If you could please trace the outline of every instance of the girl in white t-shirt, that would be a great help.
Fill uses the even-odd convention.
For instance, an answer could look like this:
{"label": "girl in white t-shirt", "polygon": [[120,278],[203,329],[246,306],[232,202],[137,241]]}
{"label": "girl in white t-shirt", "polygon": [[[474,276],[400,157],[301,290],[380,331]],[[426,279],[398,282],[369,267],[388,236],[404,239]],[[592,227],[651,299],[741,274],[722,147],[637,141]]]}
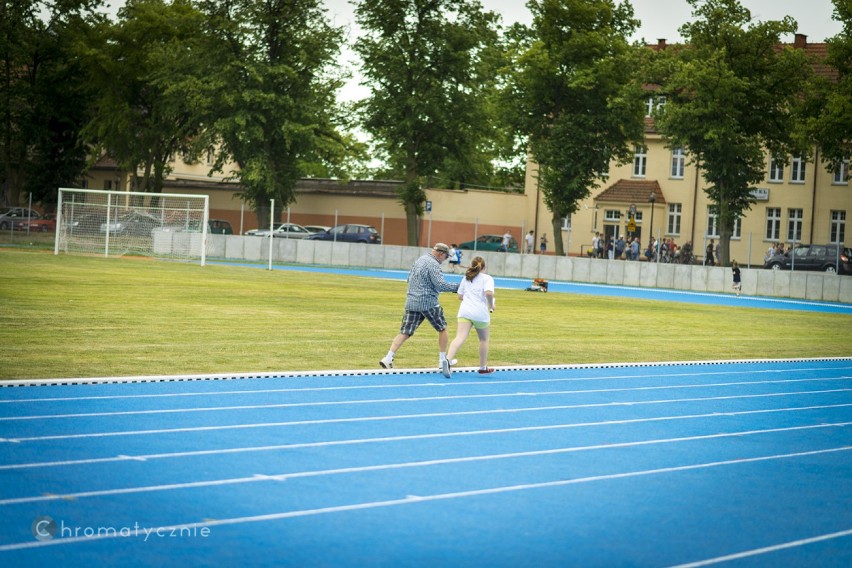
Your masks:
{"label": "girl in white t-shirt", "polygon": [[495,369],[487,367],[487,359],[489,347],[489,337],[490,315],[494,310],[495,305],[494,294],[494,281],[492,277],[485,273],[485,260],[480,256],[476,256],[471,262],[459,287],[458,292],[461,303],[457,316],[458,320],[457,334],[451,343],[447,353],[447,359],[452,361],[470,333],[471,328],[475,328],[479,339],[479,357],[480,361],[479,374],[491,374]]}

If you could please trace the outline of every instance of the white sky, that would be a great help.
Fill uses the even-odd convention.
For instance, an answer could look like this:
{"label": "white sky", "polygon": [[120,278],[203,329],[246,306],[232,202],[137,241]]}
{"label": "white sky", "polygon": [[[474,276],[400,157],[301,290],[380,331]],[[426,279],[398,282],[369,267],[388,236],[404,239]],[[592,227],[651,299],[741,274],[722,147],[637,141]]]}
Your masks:
{"label": "white sky", "polygon": [[[792,16],[799,24],[799,32],[806,34],[810,42],[821,42],[841,31],[841,25],[832,19],[833,5],[830,0],[740,0],[740,4],[750,10],[753,18],[761,21],[778,20],[787,15]],[[680,26],[691,18],[691,7],[686,0],[631,0],[635,15],[642,23],[636,39],[643,38],[653,44],[658,38],[664,38],[673,44],[681,39],[677,31]],[[527,24],[532,20],[526,7],[526,0],[480,0],[486,9],[497,12],[502,15],[504,23],[519,21]],[[324,0],[329,16],[335,24],[341,25],[352,22],[353,8],[349,0]],[[793,38],[781,38],[789,42]]]}
{"label": "white sky", "polygon": [[[839,33],[842,29],[841,24],[831,18],[834,6],[830,0],[740,0],[740,4],[750,10],[753,19],[758,21],[779,20],[788,15],[793,17],[798,23],[798,32],[807,35],[809,42],[818,43]],[[677,30],[692,17],[692,7],[684,0],[631,0],[635,17],[642,22],[634,40],[644,39],[646,43],[656,43],[658,39],[665,38],[669,44],[683,40]],[[531,17],[526,7],[526,0],[480,0],[485,9],[500,13],[505,25],[515,22],[530,23]],[[354,21],[352,4],[350,0],[324,0],[329,19],[334,26],[349,26],[349,43],[354,42],[357,32]],[[358,100],[368,95],[367,89],[358,85],[356,58],[350,50],[343,49],[343,59],[355,75],[341,93],[341,100]],[[793,39],[792,35],[780,38],[786,43],[792,43]]]}
{"label": "white sky", "polygon": [[[840,23],[832,19],[834,7],[831,0],[739,0],[741,4],[751,11],[752,18],[759,21],[778,20],[789,14],[798,22],[798,32],[807,35],[809,42],[818,43],[839,33],[842,29]],[[631,0],[636,18],[642,23],[634,40],[644,39],[646,43],[656,43],[658,39],[665,38],[669,44],[682,41],[677,29],[691,18],[691,7],[686,0]],[[502,16],[505,25],[515,22],[530,23],[531,18],[526,6],[526,0],[480,0],[486,9],[497,12]],[[349,26],[349,43],[355,40],[357,32],[354,22],[352,0],[324,0],[331,23],[337,26]],[[367,90],[358,85],[357,70],[357,61],[351,50],[343,48],[342,59],[355,75],[341,94],[342,100],[357,100],[367,95]],[[118,6],[122,6],[125,0],[107,0],[110,7],[109,11],[114,14]],[[787,43],[792,43],[792,35],[781,39]]]}

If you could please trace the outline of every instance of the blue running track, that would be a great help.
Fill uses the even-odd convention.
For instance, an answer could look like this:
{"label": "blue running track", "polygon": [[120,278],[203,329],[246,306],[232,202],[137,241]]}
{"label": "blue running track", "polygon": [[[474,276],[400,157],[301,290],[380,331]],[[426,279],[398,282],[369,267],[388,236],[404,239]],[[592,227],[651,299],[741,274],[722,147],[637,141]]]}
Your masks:
{"label": "blue running track", "polygon": [[461,370],[449,381],[429,370],[50,381],[0,389],[0,565],[5,566],[481,566],[766,566],[849,567],[852,555],[852,359],[598,365],[500,369],[487,379]]}

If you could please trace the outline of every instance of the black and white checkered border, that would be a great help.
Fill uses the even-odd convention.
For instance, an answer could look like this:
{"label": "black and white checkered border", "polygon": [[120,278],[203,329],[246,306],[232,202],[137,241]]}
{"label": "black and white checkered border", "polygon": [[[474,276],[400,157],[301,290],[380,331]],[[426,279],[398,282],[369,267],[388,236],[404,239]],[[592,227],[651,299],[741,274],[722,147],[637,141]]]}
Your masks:
{"label": "black and white checkered border", "polygon": [[[47,379],[0,380],[0,387],[22,387],[154,383],[205,381],[216,381],[248,379],[359,376],[370,376],[380,374],[407,375],[432,375],[440,372],[434,368],[411,368],[413,369],[371,370],[338,370],[247,373],[224,373],[189,375],[138,376],[118,377],[69,378]],[[648,367],[772,363],[781,363],[833,361],[852,361],[852,357],[823,357],[815,358],[759,359],[733,360],[685,361],[651,362],[629,362],[584,364],[524,365],[495,367],[495,372],[506,371],[523,371],[595,369]],[[476,373],[477,367],[453,368],[453,373]]]}

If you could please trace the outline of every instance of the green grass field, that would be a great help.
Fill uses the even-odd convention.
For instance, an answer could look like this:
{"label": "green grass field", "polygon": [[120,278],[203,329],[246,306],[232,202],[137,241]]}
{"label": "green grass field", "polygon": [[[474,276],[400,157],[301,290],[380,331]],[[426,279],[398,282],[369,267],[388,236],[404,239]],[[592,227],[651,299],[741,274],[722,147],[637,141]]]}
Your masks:
{"label": "green grass field", "polygon": [[[59,255],[44,250],[0,248],[0,379],[56,378],[262,372],[375,368],[397,332],[404,302],[405,282],[241,267],[205,266],[133,258],[115,259]],[[852,337],[852,316],[697,305],[552,293],[539,294],[497,289],[498,308],[493,317],[490,365],[511,365],[848,356]],[[436,368],[437,362],[436,334],[427,323],[396,355],[397,368]],[[477,341],[472,336],[459,354],[459,366],[477,365]],[[458,301],[453,293],[441,296],[453,336]]]}

